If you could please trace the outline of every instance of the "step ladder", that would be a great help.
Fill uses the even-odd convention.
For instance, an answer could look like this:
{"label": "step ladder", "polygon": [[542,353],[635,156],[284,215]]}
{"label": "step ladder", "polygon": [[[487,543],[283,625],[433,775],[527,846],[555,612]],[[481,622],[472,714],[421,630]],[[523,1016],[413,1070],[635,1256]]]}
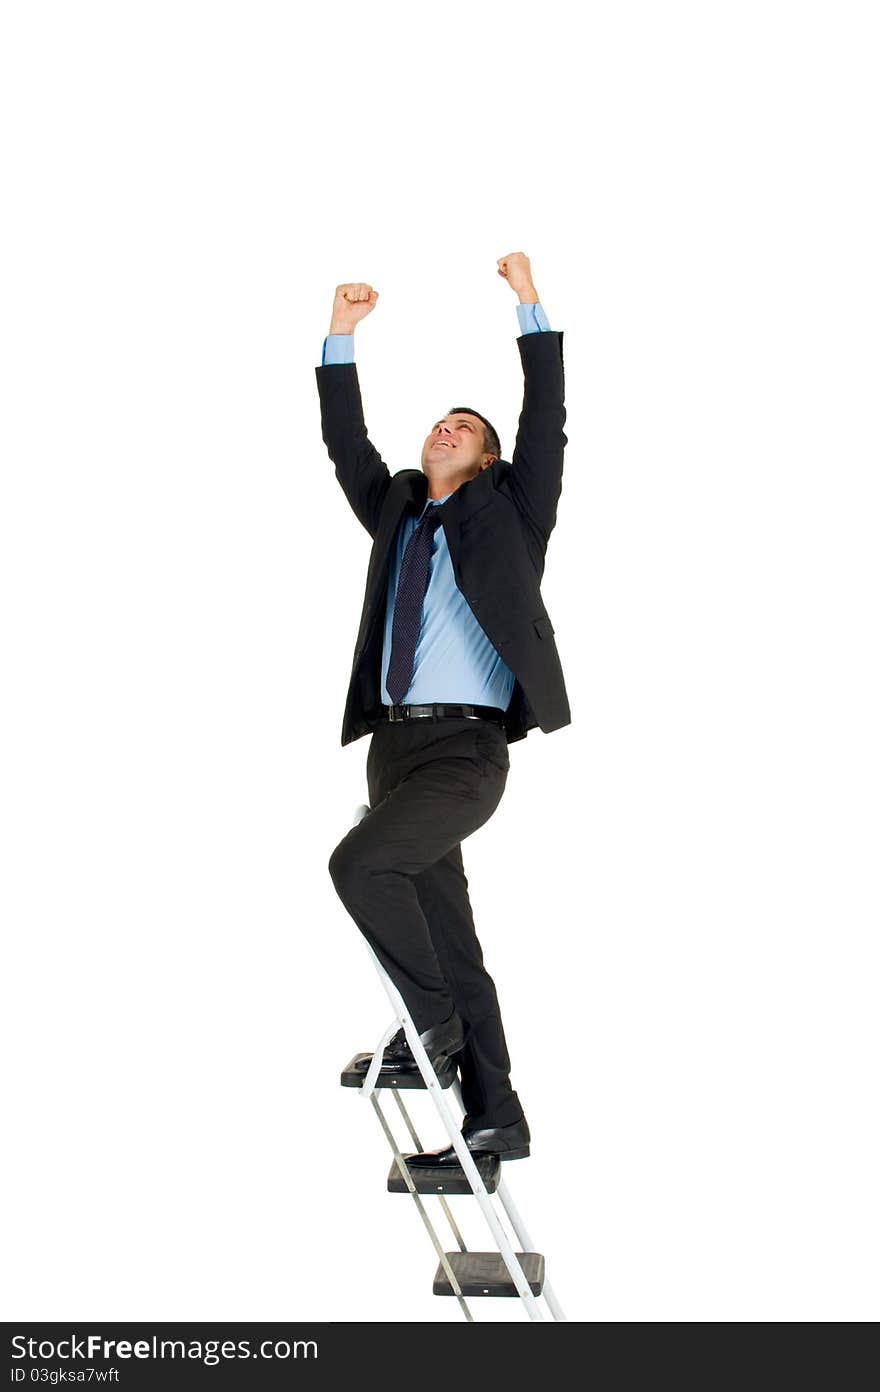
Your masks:
{"label": "step ladder", "polygon": [[[341,1073],[342,1086],[357,1088],[362,1099],[370,1101],[394,1156],[387,1184],[390,1193],[410,1193],[440,1261],[433,1281],[433,1294],[456,1297],[466,1320],[474,1322],[466,1297],[518,1297],[531,1320],[542,1321],[546,1318],[538,1301],[542,1296],[553,1320],[562,1321],[566,1318],[546,1278],[544,1256],[536,1251],[512,1198],[498,1156],[472,1157],[445,1093],[452,1091],[464,1116],[465,1111],[454,1065],[438,1075],[430,1062],[402,998],[369,943],[364,940],[394,1010],[394,1018],[378,1042],[365,1075],[355,1067],[368,1056],[356,1055]],[[427,1090],[459,1159],[459,1169],[410,1169],[382,1109],[379,1092],[390,1089],[417,1154],[424,1149],[400,1093],[403,1089]],[[447,1195],[472,1194],[485,1218],[497,1251],[469,1252],[449,1207]],[[383,1049],[402,1026],[419,1072],[393,1076],[382,1074]],[[458,1250],[445,1252],[421,1196],[436,1196],[452,1231]],[[515,1251],[493,1202],[493,1197],[500,1201],[521,1250]],[[354,826],[371,810],[363,805],[356,810]]]}

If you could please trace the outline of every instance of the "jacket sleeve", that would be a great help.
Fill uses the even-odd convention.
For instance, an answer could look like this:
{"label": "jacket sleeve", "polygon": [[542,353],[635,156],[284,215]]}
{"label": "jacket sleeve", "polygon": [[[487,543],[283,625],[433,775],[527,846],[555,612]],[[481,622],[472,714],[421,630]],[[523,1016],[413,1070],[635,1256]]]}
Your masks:
{"label": "jacket sleeve", "polygon": [[546,331],[521,335],[517,340],[524,374],[524,395],[509,477],[510,493],[521,515],[544,548],[556,523],[557,504],[561,493],[564,448],[568,441],[563,429],[566,418],[564,399],[563,332]]}
{"label": "jacket sleeve", "polygon": [[315,367],[321,410],[322,437],[335,468],[336,476],[356,516],[371,536],[375,538],[380,512],[392,478],[387,467],[368,438],[364,419],[356,365],[352,362]]}

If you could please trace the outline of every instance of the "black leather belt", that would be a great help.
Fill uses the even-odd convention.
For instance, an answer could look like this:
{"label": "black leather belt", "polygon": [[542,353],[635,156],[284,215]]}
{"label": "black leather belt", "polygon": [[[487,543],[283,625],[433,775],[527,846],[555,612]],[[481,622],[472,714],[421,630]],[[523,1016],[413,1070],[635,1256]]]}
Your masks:
{"label": "black leather belt", "polygon": [[433,704],[401,704],[382,707],[383,717],[391,722],[396,722],[411,719],[451,718],[468,718],[488,720],[504,727],[504,711],[499,708],[480,705],[440,703]]}

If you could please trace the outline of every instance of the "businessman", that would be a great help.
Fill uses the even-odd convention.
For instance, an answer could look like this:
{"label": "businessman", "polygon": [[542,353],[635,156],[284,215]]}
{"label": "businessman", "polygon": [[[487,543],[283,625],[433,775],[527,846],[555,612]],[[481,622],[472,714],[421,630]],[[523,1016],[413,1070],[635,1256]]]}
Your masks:
{"label": "businessman", "polygon": [[[370,810],[333,850],[328,866],[337,894],[402,995],[438,1076],[459,1069],[465,1110],[462,1135],[471,1152],[513,1159],[529,1156],[530,1129],[510,1080],[510,1063],[495,986],[484,965],[470,905],[460,843],[487,822],[501,801],[509,770],[508,746],[536,727],[547,733],[569,724],[571,716],[553,628],[539,589],[561,489],[565,421],[562,334],[551,329],[536,291],[528,257],[519,251],[498,260],[497,272],[517,295],[524,396],[511,462],[503,460],[500,439],[488,419],[471,406],[455,406],[433,422],[422,447],[420,466],[391,474],[367,434],[353,349],[355,327],[378,305],[378,292],[364,282],[338,285],[317,376],[324,442],[350,506],[373,541],[342,729],[342,745],[371,733],[366,769]],[[400,1073],[417,1067],[401,1030],[384,1050],[383,1071]],[[410,1160],[418,1167],[459,1164],[451,1145]]]}

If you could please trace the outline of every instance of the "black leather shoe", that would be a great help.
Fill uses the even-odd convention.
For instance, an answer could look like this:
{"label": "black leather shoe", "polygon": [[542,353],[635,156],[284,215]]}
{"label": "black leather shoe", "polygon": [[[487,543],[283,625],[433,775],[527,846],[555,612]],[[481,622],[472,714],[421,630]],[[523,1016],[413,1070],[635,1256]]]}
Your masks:
{"label": "black leather shoe", "polygon": [[461,1052],[465,1042],[465,1034],[463,1022],[454,1008],[448,1020],[430,1028],[419,1035],[420,1040],[426,1051],[433,1068]]}
{"label": "black leather shoe", "polygon": [[[389,1072],[409,1072],[418,1070],[415,1061],[407,1041],[402,1027],[386,1046],[383,1052],[382,1069]],[[356,1060],[354,1066],[356,1071],[366,1073],[372,1060],[372,1055],[368,1054]]]}
{"label": "black leather shoe", "polygon": [[[419,1037],[435,1071],[462,1049],[465,1041],[463,1022],[454,1009],[448,1020],[421,1033]],[[384,1049],[382,1069],[389,1072],[417,1071],[417,1064],[401,1028]],[[357,1071],[367,1073],[372,1056],[366,1056],[355,1064]]]}
{"label": "black leather shoe", "polygon": [[[472,1128],[465,1122],[462,1127],[462,1136],[471,1154],[496,1154],[502,1161],[529,1157],[530,1151],[530,1134],[527,1122],[524,1115],[520,1120],[507,1126],[497,1127]],[[448,1168],[461,1166],[452,1144],[438,1150],[405,1157],[408,1166],[418,1168]]]}

